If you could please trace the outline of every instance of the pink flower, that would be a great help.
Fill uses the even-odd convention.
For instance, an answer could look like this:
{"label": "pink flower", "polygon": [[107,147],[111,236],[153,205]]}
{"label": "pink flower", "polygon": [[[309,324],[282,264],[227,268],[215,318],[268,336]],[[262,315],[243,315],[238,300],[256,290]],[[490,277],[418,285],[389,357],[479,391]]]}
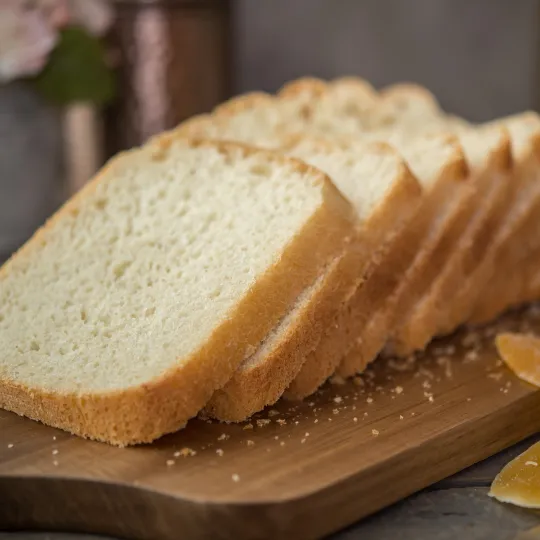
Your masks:
{"label": "pink flower", "polygon": [[22,76],[37,74],[45,65],[49,54],[56,44],[57,36],[49,22],[37,7],[29,7],[21,0],[0,0],[0,83],[9,81]]}
{"label": "pink flower", "polygon": [[108,0],[67,0],[70,8],[71,21],[86,28],[88,32],[99,36],[104,34],[109,28],[113,19],[113,13]]}

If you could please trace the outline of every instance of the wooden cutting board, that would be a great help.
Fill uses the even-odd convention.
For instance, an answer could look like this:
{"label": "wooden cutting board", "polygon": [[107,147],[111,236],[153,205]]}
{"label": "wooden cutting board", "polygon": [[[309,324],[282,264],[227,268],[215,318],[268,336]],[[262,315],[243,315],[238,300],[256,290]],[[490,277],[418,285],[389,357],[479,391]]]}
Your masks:
{"label": "wooden cutting board", "polygon": [[83,440],[6,412],[0,412],[0,529],[12,528],[84,531],[134,539],[233,538],[314,538],[330,533],[468,466],[540,430],[540,391],[518,380],[501,364],[492,343],[496,330],[540,328],[540,310],[530,309],[510,316],[479,334],[459,334],[433,345],[422,358],[405,361],[378,361],[362,379],[342,385],[328,385],[313,399],[297,405],[281,403],[243,425],[226,425],[195,420],[183,431],[146,446],[123,449]]}

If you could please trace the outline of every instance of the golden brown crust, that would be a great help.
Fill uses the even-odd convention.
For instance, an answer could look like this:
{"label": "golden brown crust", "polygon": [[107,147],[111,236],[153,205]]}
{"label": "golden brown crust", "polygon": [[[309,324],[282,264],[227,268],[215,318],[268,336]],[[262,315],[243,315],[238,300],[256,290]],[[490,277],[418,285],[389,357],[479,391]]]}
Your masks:
{"label": "golden brown crust", "polygon": [[[517,247],[524,246],[524,232],[520,232],[526,221],[533,211],[533,207],[540,199],[539,165],[540,161],[540,126],[537,132],[532,132],[526,141],[517,146],[515,136],[511,133],[514,168],[506,196],[507,208],[497,225],[497,232],[489,246],[485,256],[478,268],[467,278],[454,296],[453,304],[446,314],[446,323],[443,329],[443,333],[451,333],[457,326],[467,321],[477,323],[492,319],[508,306],[508,299],[512,297],[512,287],[507,276],[514,275],[516,268],[511,251]],[[530,113],[526,113],[510,121],[538,124],[538,116]],[[503,119],[495,124],[508,125],[507,120]]]}
{"label": "golden brown crust", "polygon": [[239,422],[277,401],[300,369],[306,357],[306,352],[314,348],[318,342],[324,329],[331,321],[344,298],[356,285],[358,278],[359,253],[352,247],[331,263],[322,280],[309,293],[309,298],[300,309],[293,306],[294,317],[290,325],[279,335],[279,340],[271,345],[264,343],[260,346],[269,346],[262,360],[237,370],[231,380],[221,389],[215,392],[204,411],[206,415],[226,422]]}
{"label": "golden brown crust", "polygon": [[[287,399],[302,399],[316,391],[334,372],[339,363],[367,322],[369,315],[383,298],[392,291],[378,283],[374,286],[372,282],[372,276],[391,245],[391,238],[411,218],[420,202],[422,194],[420,184],[402,161],[396,186],[367,224],[364,224],[364,234],[361,240],[365,254],[364,263],[360,272],[362,283],[341,308],[335,320],[315,350],[309,354],[299,373],[291,383],[284,395]],[[377,143],[377,148],[382,151],[396,153],[383,143]]]}
{"label": "golden brown crust", "polygon": [[426,88],[414,83],[406,82],[391,85],[380,90],[381,100],[390,102],[400,108],[407,108],[412,104],[420,102],[429,111],[436,114],[444,114],[435,96]]}
{"label": "golden brown crust", "polygon": [[[265,338],[300,292],[315,279],[325,264],[341,250],[354,222],[354,212],[325,175],[302,163],[269,153],[230,143],[198,141],[189,144],[210,146],[225,152],[237,153],[239,147],[244,153],[259,154],[282,163],[289,163],[291,168],[304,174],[308,172],[323,185],[323,203],[285,249],[279,261],[267,270],[224,322],[214,332],[200,350],[160,376],[139,386],[97,394],[71,393],[56,393],[37,388],[30,388],[5,378],[0,381],[0,407],[82,436],[120,445],[148,442],[162,435],[179,429],[206,404],[214,390],[224,385],[245,356]],[[63,216],[78,209],[103,180],[110,163],[84,189],[49,220],[33,237],[3,268],[0,275],[7,275],[18,257],[31,256],[40,251],[40,242],[47,230],[61,222]],[[169,152],[166,136],[160,152]],[[163,154],[158,152],[154,159],[163,159]]]}

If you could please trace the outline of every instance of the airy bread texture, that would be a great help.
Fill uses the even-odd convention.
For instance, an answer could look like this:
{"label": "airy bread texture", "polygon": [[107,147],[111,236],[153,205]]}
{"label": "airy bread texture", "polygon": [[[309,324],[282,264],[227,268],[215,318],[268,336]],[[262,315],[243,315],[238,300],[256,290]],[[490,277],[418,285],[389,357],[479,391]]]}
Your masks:
{"label": "airy bread texture", "polygon": [[157,145],[134,150],[114,158],[87,187],[63,207],[0,271],[0,407],[83,436],[122,445],[149,441],[180,428],[204,406],[214,391],[226,383],[243,360],[257,348],[301,294],[343,250],[355,222],[354,211],[323,173],[296,160],[235,144],[164,139]]}

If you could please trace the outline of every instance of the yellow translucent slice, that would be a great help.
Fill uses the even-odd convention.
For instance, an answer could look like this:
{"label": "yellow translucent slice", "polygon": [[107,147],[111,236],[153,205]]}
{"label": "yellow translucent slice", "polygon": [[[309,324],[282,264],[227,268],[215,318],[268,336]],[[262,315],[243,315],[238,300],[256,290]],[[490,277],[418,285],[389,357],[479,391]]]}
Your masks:
{"label": "yellow translucent slice", "polygon": [[508,367],[520,378],[525,381],[536,386],[540,386],[540,338],[531,335],[514,333],[501,333],[496,336],[495,343],[499,354]]}
{"label": "yellow translucent slice", "polygon": [[523,453],[507,464],[496,477],[492,483],[489,495],[502,502],[509,503],[519,506],[529,508],[540,508],[540,442],[530,447]]}

